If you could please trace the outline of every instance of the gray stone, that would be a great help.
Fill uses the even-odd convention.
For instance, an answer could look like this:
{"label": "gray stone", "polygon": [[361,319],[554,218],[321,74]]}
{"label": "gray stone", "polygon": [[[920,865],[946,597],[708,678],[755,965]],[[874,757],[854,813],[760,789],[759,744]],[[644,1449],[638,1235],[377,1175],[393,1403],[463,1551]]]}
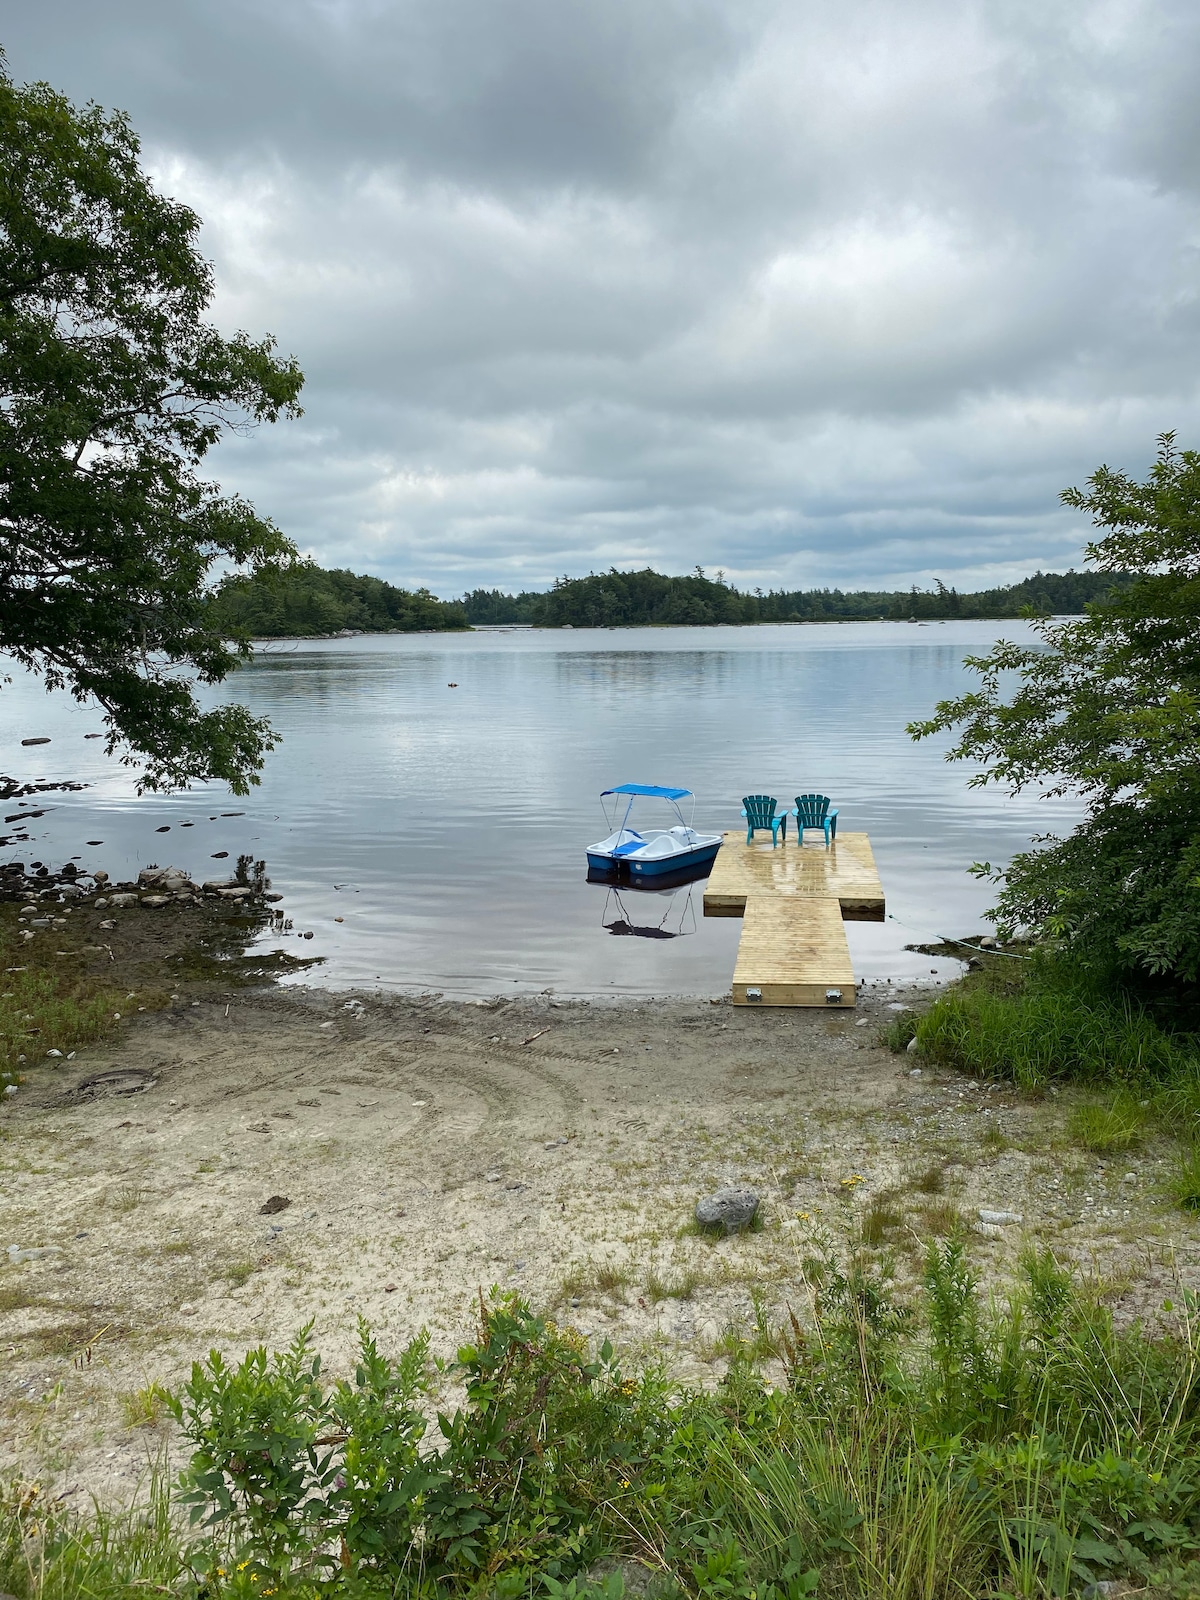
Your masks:
{"label": "gray stone", "polygon": [[205,880],[202,885],[203,891],[215,893],[225,889],[237,887],[237,880],[233,878],[224,878],[220,880]]}
{"label": "gray stone", "polygon": [[631,1558],[622,1556],[606,1556],[595,1561],[585,1574],[588,1583],[597,1587],[605,1587],[610,1593],[619,1586],[612,1581],[619,1578],[620,1593],[631,1600],[640,1600],[673,1590],[674,1586],[665,1579],[663,1574],[653,1572],[641,1563]]}
{"label": "gray stone", "polygon": [[911,1055],[916,1055],[919,1051],[919,1041],[915,1035],[909,1041],[906,1047],[907,1053]]}
{"label": "gray stone", "polygon": [[99,897],[94,902],[94,909],[102,909],[106,908],[109,902],[105,897]]}
{"label": "gray stone", "polygon": [[152,908],[159,908],[169,904],[169,896],[161,894],[142,895],[140,903],[144,906]]}
{"label": "gray stone", "polygon": [[730,1187],[721,1188],[711,1195],[700,1198],[695,1207],[695,1220],[703,1226],[724,1226],[727,1235],[746,1227],[753,1221],[759,1205],[759,1197],[756,1191],[747,1187]]}
{"label": "gray stone", "polygon": [[1023,1221],[1023,1215],[1014,1211],[981,1209],[978,1214],[980,1222],[995,1227],[1001,1227],[1014,1223],[1019,1223]]}
{"label": "gray stone", "polygon": [[128,907],[138,903],[137,893],[127,892],[111,894],[108,902],[110,907]]}
{"label": "gray stone", "polygon": [[247,886],[239,886],[235,887],[223,888],[217,891],[219,896],[231,900],[240,900],[250,896],[252,890]]}

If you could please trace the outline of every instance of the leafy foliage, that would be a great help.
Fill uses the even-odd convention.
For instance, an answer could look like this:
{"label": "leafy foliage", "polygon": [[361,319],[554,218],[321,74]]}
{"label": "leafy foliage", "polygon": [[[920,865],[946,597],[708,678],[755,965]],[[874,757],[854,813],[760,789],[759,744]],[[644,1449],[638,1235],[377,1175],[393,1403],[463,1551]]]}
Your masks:
{"label": "leafy foliage", "polygon": [[[909,727],[916,739],[954,728],[958,738],[947,757],[980,764],[972,784],[1003,783],[1015,791],[1036,784],[1048,795],[1080,793],[1090,806],[1086,821],[1067,839],[1044,838],[997,873],[986,862],[974,870],[1003,884],[995,914],[1003,932],[1022,927],[1066,941],[1074,961],[1143,978],[1164,976],[1193,985],[1200,982],[1200,453],[1176,450],[1172,434],[1161,436],[1157,461],[1144,484],[1102,466],[1090,479],[1088,491],[1066,490],[1065,503],[1087,511],[1106,534],[1087,548],[1100,572],[1134,571],[1134,580],[1079,622],[1037,624],[1041,646],[1001,641],[988,656],[967,658],[982,682],[976,691],[939,704],[932,718]],[[1012,673],[1019,679],[1014,694],[1005,693]]]}
{"label": "leafy foliage", "polygon": [[344,631],[377,632],[462,629],[469,626],[462,605],[443,603],[424,588],[414,592],[393,587],[380,579],[343,570],[325,570],[305,561],[282,571],[266,571],[250,576],[228,578],[213,598],[213,614],[217,625],[234,636],[258,638],[327,636]]}
{"label": "leafy foliage", "polygon": [[294,550],[277,528],[197,474],[200,462],[225,431],[297,414],[302,377],[294,361],[277,359],[271,339],[225,338],[202,318],[213,292],[212,271],[195,246],[200,221],[190,209],[158,194],[139,167],[139,143],[126,118],[91,106],[79,111],[45,84],[16,86],[0,62],[0,633],[11,656],[79,699],[96,698],[106,711],[110,747],[143,766],[142,784],[162,788],[216,776],[243,793],[273,740],[268,726],[237,705],[201,711],[186,673],[209,685],[221,681],[236,663],[206,605],[205,586],[213,565],[258,567],[290,559]]}
{"label": "leafy foliage", "polygon": [[196,1451],[181,1490],[208,1535],[185,1562],[210,1596],[520,1595],[618,1600],[621,1574],[595,1569],[601,1552],[636,1560],[657,1573],[658,1594],[773,1600],[894,1594],[901,1599],[1066,1592],[1104,1576],[1130,1576],[1164,1594],[1188,1594],[1200,1543],[1200,1390],[1194,1301],[1164,1309],[1165,1329],[1121,1328],[1044,1252],[1024,1256],[1021,1284],[1006,1305],[983,1301],[961,1237],[928,1247],[919,1306],[899,1306],[866,1258],[841,1264],[818,1239],[805,1267],[814,1315],[773,1340],[785,1361],[787,1384],[768,1390],[746,1354],[736,1354],[716,1391],[673,1393],[656,1372],[626,1379],[607,1345],[590,1361],[581,1341],[506,1296],[481,1307],[480,1337],[441,1375],[464,1386],[464,1406],[438,1418],[439,1443],[424,1438],[431,1372],[423,1336],[390,1361],[363,1325],[354,1380],[326,1386],[306,1328],[286,1353],[253,1352],[232,1370],[215,1355],[196,1368],[175,1408]]}
{"label": "leafy foliage", "polygon": [[1029,606],[1040,614],[1081,612],[1086,603],[1103,600],[1112,587],[1124,583],[1124,575],[1071,572],[1064,574],[1039,574],[1010,586],[965,595],[939,581],[933,591],[855,591],[830,590],[742,592],[719,576],[709,580],[699,568],[692,574],[673,578],[651,571],[594,573],[584,578],[558,580],[549,593],[527,592],[509,596],[498,590],[476,589],[463,598],[470,623],[588,627],[841,620],[916,620],[1017,617]]}

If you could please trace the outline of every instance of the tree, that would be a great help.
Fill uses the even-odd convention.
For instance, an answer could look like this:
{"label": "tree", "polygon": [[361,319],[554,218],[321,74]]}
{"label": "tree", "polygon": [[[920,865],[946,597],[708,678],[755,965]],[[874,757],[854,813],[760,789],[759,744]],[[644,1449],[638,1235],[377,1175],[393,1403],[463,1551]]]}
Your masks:
{"label": "tree", "polygon": [[[1079,621],[1033,623],[1042,645],[999,642],[987,656],[966,659],[981,681],[979,690],[939,704],[932,719],[909,726],[915,739],[954,728],[959,738],[947,757],[982,763],[971,784],[1004,783],[1014,792],[1038,784],[1046,795],[1080,794],[1087,806],[1085,821],[1066,839],[1040,838],[1043,848],[1019,854],[1003,872],[975,868],[1003,885],[995,912],[1001,927],[1052,934],[1083,964],[1200,983],[1200,452],[1176,449],[1174,435],[1164,434],[1152,472],[1144,483],[1101,466],[1085,490],[1064,491],[1063,502],[1089,514],[1105,535],[1088,546],[1088,559],[1104,572],[1134,574]],[[1017,690],[1006,698],[1007,675],[1016,673]]]}
{"label": "tree", "polygon": [[164,789],[215,776],[244,793],[274,740],[270,728],[236,704],[202,712],[192,686],[220,683],[248,647],[224,642],[206,599],[210,572],[285,564],[295,555],[290,541],[240,497],[225,495],[197,474],[202,458],[225,431],[297,414],[302,378],[295,361],[276,358],[273,339],[224,338],[202,317],[213,295],[213,272],[196,247],[199,219],[189,208],[158,194],[139,166],[139,142],[124,115],[75,107],[45,84],[14,86],[0,55],[0,646],[53,687],[104,707],[111,751],[142,768],[140,786]]}

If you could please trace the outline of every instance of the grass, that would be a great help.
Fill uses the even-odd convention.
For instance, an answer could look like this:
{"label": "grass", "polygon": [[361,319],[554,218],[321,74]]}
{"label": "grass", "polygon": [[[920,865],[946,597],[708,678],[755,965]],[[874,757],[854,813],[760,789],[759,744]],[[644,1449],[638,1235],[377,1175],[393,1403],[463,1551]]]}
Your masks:
{"label": "grass", "polygon": [[[760,1296],[745,1327],[729,1329],[712,1349],[730,1364],[716,1387],[687,1390],[653,1367],[632,1372],[507,1296],[491,1304],[449,1375],[462,1384],[464,1407],[424,1438],[430,1369],[427,1340],[385,1360],[366,1331],[354,1383],[328,1381],[307,1331],[286,1351],[195,1367],[178,1412],[196,1457],[185,1485],[202,1520],[190,1526],[159,1480],[134,1511],[70,1513],[34,1489],[14,1485],[0,1497],[0,1589],[24,1600],[109,1600],[159,1592],[185,1600],[241,1600],[267,1593],[289,1600],[616,1600],[585,1576],[603,1558],[639,1562],[653,1572],[663,1596],[743,1600],[994,1600],[1074,1595],[1101,1581],[1163,1600],[1196,1596],[1200,1579],[1200,1330],[1194,1296],[1167,1312],[1162,1327],[1120,1326],[1092,1290],[1044,1254],[1026,1253],[1012,1298],[998,1302],[980,1293],[959,1239],[927,1249],[919,1290],[903,1305],[871,1269],[824,1255],[813,1268],[814,1314],[775,1328]],[[783,1361],[786,1382],[767,1386],[757,1370],[761,1360]],[[158,1402],[143,1390],[130,1403],[137,1427]],[[419,1504],[404,1485],[414,1472],[421,1485]]]}
{"label": "grass", "polygon": [[25,1309],[40,1303],[33,1291],[24,1286],[13,1285],[0,1288],[0,1314]]}
{"label": "grass", "polygon": [[[1168,1029],[1138,998],[1115,983],[1101,984],[1056,962],[1039,958],[1002,972],[991,964],[964,979],[911,1024],[923,1057],[932,1063],[994,1081],[1007,1080],[1034,1094],[1066,1082],[1099,1092],[1070,1112],[1068,1136],[1095,1155],[1120,1154],[1150,1137],[1166,1134],[1179,1140],[1179,1172],[1191,1171],[1192,1150],[1200,1144],[1200,1035]],[[1009,1144],[1001,1129],[993,1126],[981,1135],[981,1144],[998,1152]],[[909,1015],[904,1013],[893,1026],[892,1048],[901,1049]],[[1190,1208],[1186,1175],[1171,1187],[1180,1205]]]}
{"label": "grass", "polygon": [[1091,1084],[1127,1082],[1163,1084],[1200,1083],[1200,1054],[1193,1039],[1166,1032],[1135,999],[1090,988],[1054,968],[1034,963],[1019,985],[1012,980],[964,982],[939,998],[914,1025],[922,1056],[934,1063],[985,1078],[1011,1081],[1028,1090],[1065,1080]]}
{"label": "grass", "polygon": [[1146,1112],[1138,1100],[1126,1092],[1120,1092],[1108,1100],[1088,1102],[1076,1108],[1071,1114],[1068,1124],[1069,1135],[1085,1148],[1097,1154],[1119,1153],[1131,1149],[1141,1141],[1146,1120]]}
{"label": "grass", "polygon": [[244,1286],[257,1268],[258,1263],[249,1260],[232,1263],[226,1270],[226,1276],[232,1287],[239,1288]]}
{"label": "grass", "polygon": [[[0,1085],[18,1081],[21,1069],[46,1058],[48,1050],[55,1049],[64,1055],[115,1031],[114,1013],[123,1011],[124,993],[107,982],[83,975],[65,958],[55,957],[42,931],[36,939],[24,942],[19,936],[15,905],[0,907],[0,1006]],[[70,930],[62,930],[64,941]],[[61,944],[56,931],[55,945]]]}
{"label": "grass", "polygon": [[608,1261],[590,1261],[574,1266],[565,1274],[561,1284],[560,1299],[624,1298],[624,1292],[630,1281],[630,1271],[625,1265]]}
{"label": "grass", "polygon": [[1200,1142],[1186,1145],[1179,1151],[1175,1167],[1168,1180],[1168,1191],[1177,1204],[1183,1209],[1194,1212],[1200,1212]]}
{"label": "grass", "polygon": [[168,1391],[156,1382],[152,1382],[148,1385],[122,1395],[120,1401],[124,1424],[128,1429],[157,1427],[167,1415]]}
{"label": "grass", "polygon": [[939,1161],[923,1168],[909,1179],[908,1187],[918,1193],[931,1196],[944,1193],[946,1186],[945,1165]]}
{"label": "grass", "polygon": [[979,1133],[979,1145],[986,1154],[999,1155],[1011,1147],[1011,1143],[1001,1128],[994,1123],[990,1123]]}
{"label": "grass", "polygon": [[689,1301],[698,1289],[707,1281],[703,1274],[693,1268],[683,1268],[664,1276],[653,1270],[647,1275],[645,1289],[646,1297],[652,1305],[668,1300]]}
{"label": "grass", "polygon": [[924,1234],[935,1237],[949,1237],[960,1231],[963,1225],[962,1216],[957,1206],[950,1200],[943,1199],[923,1204],[918,1210],[916,1214]]}
{"label": "grass", "polygon": [[139,1184],[121,1185],[108,1195],[108,1205],[119,1214],[127,1214],[136,1209],[144,1197],[145,1191]]}
{"label": "grass", "polygon": [[905,1220],[904,1211],[896,1205],[899,1191],[893,1189],[884,1189],[874,1196],[864,1210],[860,1219],[860,1233],[862,1244],[868,1248],[877,1248],[887,1242],[904,1227]]}

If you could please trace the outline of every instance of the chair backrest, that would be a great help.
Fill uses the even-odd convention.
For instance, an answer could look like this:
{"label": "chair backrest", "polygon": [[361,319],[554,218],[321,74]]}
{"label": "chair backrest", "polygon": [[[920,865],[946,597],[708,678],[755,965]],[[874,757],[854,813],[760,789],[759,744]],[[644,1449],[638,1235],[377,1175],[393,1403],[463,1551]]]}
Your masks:
{"label": "chair backrest", "polygon": [[747,821],[751,828],[765,828],[770,827],[774,818],[777,802],[775,798],[763,795],[744,796],[742,803]]}
{"label": "chair backrest", "polygon": [[830,797],[814,794],[808,794],[795,797],[798,826],[817,828],[823,827],[830,804]]}

